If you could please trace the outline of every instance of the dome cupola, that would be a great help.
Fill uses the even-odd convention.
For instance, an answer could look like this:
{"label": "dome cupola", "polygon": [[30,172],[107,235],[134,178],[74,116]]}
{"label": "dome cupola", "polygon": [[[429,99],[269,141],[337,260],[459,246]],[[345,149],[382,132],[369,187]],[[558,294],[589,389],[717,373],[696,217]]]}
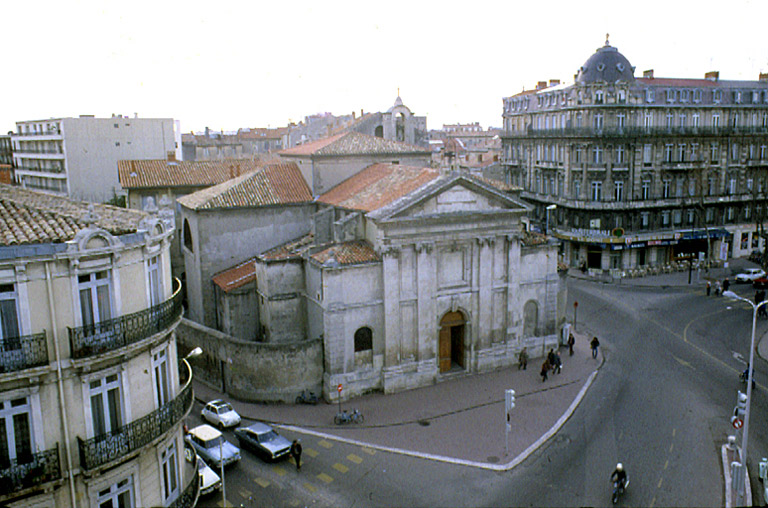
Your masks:
{"label": "dome cupola", "polygon": [[610,45],[607,36],[605,45],[597,50],[580,68],[576,76],[576,82],[579,84],[586,84],[598,82],[615,83],[621,81],[630,83],[634,82],[634,68],[626,58],[614,47]]}

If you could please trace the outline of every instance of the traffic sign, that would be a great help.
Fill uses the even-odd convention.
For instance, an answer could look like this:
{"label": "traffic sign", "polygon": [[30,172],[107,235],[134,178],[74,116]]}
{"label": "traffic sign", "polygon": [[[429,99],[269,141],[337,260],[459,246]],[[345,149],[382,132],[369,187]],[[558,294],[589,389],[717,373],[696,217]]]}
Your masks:
{"label": "traffic sign", "polygon": [[737,417],[733,417],[732,420],[732,424],[734,428],[739,429],[743,426],[743,421],[742,419]]}
{"label": "traffic sign", "polygon": [[337,390],[340,394],[342,391],[342,385],[340,382],[337,387]]}

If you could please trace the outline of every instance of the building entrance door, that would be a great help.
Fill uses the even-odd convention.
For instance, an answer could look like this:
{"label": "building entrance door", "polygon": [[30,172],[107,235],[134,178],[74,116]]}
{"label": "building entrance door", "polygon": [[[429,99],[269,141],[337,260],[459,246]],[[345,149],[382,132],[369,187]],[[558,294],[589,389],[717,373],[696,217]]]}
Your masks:
{"label": "building entrance door", "polygon": [[466,321],[460,312],[448,312],[441,320],[440,324],[438,354],[439,354],[439,368],[440,372],[446,372],[455,367],[464,369],[464,338]]}

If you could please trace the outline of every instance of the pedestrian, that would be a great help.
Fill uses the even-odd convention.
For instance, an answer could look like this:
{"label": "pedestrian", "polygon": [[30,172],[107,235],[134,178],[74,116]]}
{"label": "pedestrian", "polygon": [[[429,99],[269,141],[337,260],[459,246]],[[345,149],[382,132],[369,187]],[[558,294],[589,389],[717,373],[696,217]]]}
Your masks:
{"label": "pedestrian", "polygon": [[553,372],[554,374],[558,374],[561,373],[562,362],[561,359],[559,352],[555,352],[555,356],[554,354],[555,359],[554,363]]}
{"label": "pedestrian", "polygon": [[550,349],[547,355],[547,359],[551,368],[554,368],[555,362],[555,354],[553,348],[550,348]]}
{"label": "pedestrian", "polygon": [[567,343],[569,347],[569,356],[573,356],[574,352],[573,348],[575,343],[575,339],[573,333],[571,332],[570,331],[569,336]]}
{"label": "pedestrian", "polygon": [[766,298],[766,291],[761,289],[756,292],[755,298],[755,302],[758,306],[758,310],[757,315],[759,316],[768,317],[768,313],[766,310],[766,306],[765,304],[761,306],[760,305]]}
{"label": "pedestrian", "polygon": [[706,286],[706,295],[709,296],[710,296],[711,292],[711,282],[709,281],[707,281]]}
{"label": "pedestrian", "polygon": [[522,369],[525,370],[527,369],[528,356],[527,349],[526,347],[522,347],[524,348],[519,352],[518,357],[518,370]]}
{"label": "pedestrian", "polygon": [[292,441],[290,452],[294,458],[296,466],[298,472],[301,468],[301,462],[302,446],[297,439]]}
{"label": "pedestrian", "polygon": [[723,291],[723,292],[728,291],[730,284],[729,279],[726,277],[723,281],[722,285]]}
{"label": "pedestrian", "polygon": [[716,281],[715,283],[714,294],[716,296],[720,296],[722,292],[722,289],[719,281]]}
{"label": "pedestrian", "polygon": [[600,344],[598,339],[595,335],[590,343],[590,344],[592,352],[592,356],[593,358],[597,358],[599,344]]}
{"label": "pedestrian", "polygon": [[548,360],[549,359],[545,359],[542,365],[540,374],[542,377],[542,381],[545,382],[548,378],[548,371],[550,370],[551,366]]}

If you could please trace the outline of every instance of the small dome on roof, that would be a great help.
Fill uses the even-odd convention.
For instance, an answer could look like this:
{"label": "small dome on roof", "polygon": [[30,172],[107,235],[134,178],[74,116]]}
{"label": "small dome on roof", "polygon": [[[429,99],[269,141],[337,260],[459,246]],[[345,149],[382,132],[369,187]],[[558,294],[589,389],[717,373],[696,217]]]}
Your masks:
{"label": "small dome on roof", "polygon": [[394,107],[401,106],[403,105],[403,102],[400,96],[398,95],[395,101]]}
{"label": "small dome on roof", "polygon": [[603,47],[597,49],[595,53],[589,58],[579,70],[576,78],[576,82],[582,84],[592,83],[602,81],[609,83],[614,83],[618,81],[630,82],[634,82],[634,68],[627,59],[614,47],[610,46],[608,39]]}

